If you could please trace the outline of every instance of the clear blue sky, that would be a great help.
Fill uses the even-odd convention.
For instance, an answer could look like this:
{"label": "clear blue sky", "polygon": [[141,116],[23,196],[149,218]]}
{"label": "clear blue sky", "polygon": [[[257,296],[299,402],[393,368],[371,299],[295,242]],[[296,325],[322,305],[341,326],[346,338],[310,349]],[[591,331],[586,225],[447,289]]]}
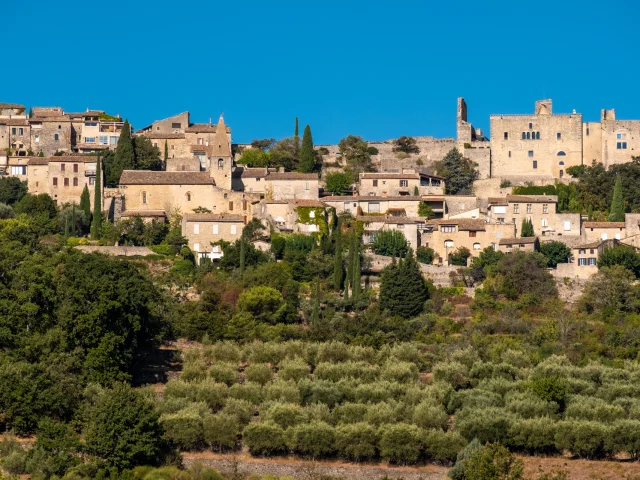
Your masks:
{"label": "clear blue sky", "polygon": [[489,113],[531,113],[536,99],[552,97],[555,112],[580,111],[586,120],[598,120],[600,108],[616,108],[618,118],[640,119],[638,14],[640,1],[624,0],[609,4],[592,1],[394,1],[358,0],[303,2],[226,0],[190,1],[121,1],[102,2],[34,0],[30,2],[5,2],[1,8],[4,26],[10,29],[5,41],[3,73],[0,77],[0,101],[22,103],[28,106],[59,105],[68,111],[102,109],[128,117],[136,128],[189,109],[193,122],[205,122],[223,112],[237,143],[268,137],[281,138],[292,134],[295,115],[300,117],[301,128],[310,123],[316,143],[332,143],[351,133],[374,141],[405,135],[455,136],[456,97],[464,96],[469,107],[469,120],[488,133]]}

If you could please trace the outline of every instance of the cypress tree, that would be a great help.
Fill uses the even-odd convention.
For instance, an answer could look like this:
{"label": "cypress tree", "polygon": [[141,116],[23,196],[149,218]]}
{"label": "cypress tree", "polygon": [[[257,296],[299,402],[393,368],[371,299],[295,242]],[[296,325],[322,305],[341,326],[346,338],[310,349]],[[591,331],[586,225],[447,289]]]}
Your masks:
{"label": "cypress tree", "polygon": [[297,116],[295,120],[294,139],[294,156],[297,161],[299,158],[300,151],[299,130],[299,123],[298,118]]}
{"label": "cypress tree", "polygon": [[167,140],[165,140],[164,153],[164,170],[166,170],[166,167],[168,159],[168,145]]}
{"label": "cypress tree", "polygon": [[93,218],[91,226],[91,237],[94,239],[99,239],[102,225],[101,196],[102,191],[101,184],[101,162],[100,156],[97,157],[96,172],[94,199]]}
{"label": "cypress tree", "polygon": [[130,124],[126,118],[115,151],[115,158],[112,173],[112,178],[108,179],[114,183],[118,183],[123,170],[135,169],[135,158],[133,141],[131,135],[131,131]]}
{"label": "cypress tree", "polygon": [[334,231],[335,238],[334,257],[334,267],[333,276],[334,288],[338,291],[342,290],[341,289],[343,277],[343,259],[342,240],[341,227],[338,219],[338,223]]}
{"label": "cypress tree", "polygon": [[75,209],[75,203],[73,203],[72,206],[72,223],[71,221],[72,229],[72,235],[75,236],[77,232],[76,218]]}
{"label": "cypress tree", "polygon": [[312,312],[311,317],[311,324],[316,325],[319,319],[320,303],[320,284],[319,277],[316,277],[316,281]]}
{"label": "cypress tree", "polygon": [[624,202],[621,179],[620,175],[616,175],[616,181],[613,193],[613,197],[610,210],[610,214],[608,218],[610,222],[625,222],[625,209]]}
{"label": "cypress tree", "polygon": [[65,222],[64,233],[65,237],[68,237],[69,235],[69,222],[68,213],[65,213]]}
{"label": "cypress tree", "polygon": [[354,230],[352,246],[353,252],[352,293],[352,297],[355,301],[359,298],[361,291],[361,272],[360,249],[360,240],[359,236],[355,230]]}
{"label": "cypress tree", "polygon": [[531,237],[535,236],[533,225],[531,220],[529,219],[523,219],[523,220],[521,228],[521,237]]}
{"label": "cypress tree", "polygon": [[243,278],[245,269],[245,264],[246,246],[244,233],[241,237],[240,242],[240,256],[239,260],[240,264],[240,277]]}
{"label": "cypress tree", "polygon": [[394,258],[393,263],[385,268],[382,272],[380,290],[380,305],[383,310],[387,310],[404,318],[410,318],[419,314],[423,310],[425,302],[429,296],[427,287],[418,264],[411,249],[405,259],[396,263]]}
{"label": "cypress tree", "polygon": [[84,220],[83,224],[85,228],[90,225],[91,221],[91,214],[90,197],[89,190],[87,184],[85,184],[84,188],[81,195],[80,202],[80,208],[84,213]]}
{"label": "cypress tree", "polygon": [[315,153],[313,149],[313,144],[311,130],[309,125],[306,125],[303,135],[301,151],[300,152],[300,159],[298,168],[300,172],[305,173],[310,173],[314,171],[316,162]]}
{"label": "cypress tree", "polygon": [[416,196],[420,196],[419,189],[417,185],[415,187],[414,185],[414,190],[413,195]]}

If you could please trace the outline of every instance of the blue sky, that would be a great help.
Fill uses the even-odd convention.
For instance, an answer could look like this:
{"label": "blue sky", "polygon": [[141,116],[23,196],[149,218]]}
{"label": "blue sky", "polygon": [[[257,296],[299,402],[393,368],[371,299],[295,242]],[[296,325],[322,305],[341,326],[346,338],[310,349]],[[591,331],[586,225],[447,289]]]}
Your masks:
{"label": "blue sky", "polygon": [[68,111],[80,111],[89,107],[127,116],[136,128],[189,109],[193,122],[205,122],[223,112],[237,143],[268,137],[281,138],[292,134],[295,115],[312,128],[315,143],[333,143],[351,133],[374,141],[405,135],[455,136],[456,97],[466,97],[470,121],[487,132],[490,113],[531,113],[536,99],[552,97],[555,112],[580,111],[586,120],[598,120],[600,108],[616,108],[617,118],[640,119],[638,37],[636,33],[640,2],[624,0],[609,4],[591,1],[401,1],[334,1],[310,2],[226,0],[192,1],[123,1],[99,2],[34,0],[30,2],[8,2],[1,7],[5,26],[12,26],[5,47],[3,74],[0,78],[0,101],[36,105],[59,105]]}

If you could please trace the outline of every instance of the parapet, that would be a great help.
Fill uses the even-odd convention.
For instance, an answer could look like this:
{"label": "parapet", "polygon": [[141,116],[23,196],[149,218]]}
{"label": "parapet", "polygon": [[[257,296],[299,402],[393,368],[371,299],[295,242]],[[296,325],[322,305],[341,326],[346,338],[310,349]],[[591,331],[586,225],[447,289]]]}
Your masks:
{"label": "parapet", "polygon": [[552,115],[552,100],[550,99],[546,99],[544,100],[540,100],[536,101],[535,106],[535,114],[538,115]]}

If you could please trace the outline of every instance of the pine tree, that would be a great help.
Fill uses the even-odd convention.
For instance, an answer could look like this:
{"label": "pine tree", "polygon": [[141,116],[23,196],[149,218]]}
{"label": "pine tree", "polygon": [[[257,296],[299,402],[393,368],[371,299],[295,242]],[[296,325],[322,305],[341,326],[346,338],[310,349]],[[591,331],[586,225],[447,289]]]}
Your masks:
{"label": "pine tree", "polygon": [[339,219],[334,231],[335,238],[334,257],[334,267],[333,276],[334,288],[340,292],[342,284],[344,271],[343,266],[343,261],[342,238],[340,221]]}
{"label": "pine tree", "polygon": [[135,168],[135,161],[134,146],[131,134],[131,128],[129,122],[125,119],[115,152],[115,158],[110,180],[109,181],[114,183],[118,183],[123,170],[130,170]]}
{"label": "pine tree", "polygon": [[102,191],[101,184],[101,160],[99,155],[97,158],[95,184],[94,199],[93,218],[91,226],[91,238],[99,240],[102,226],[101,195]]}
{"label": "pine tree", "polygon": [[521,228],[521,237],[531,237],[535,236],[533,225],[531,220],[529,219],[523,219],[523,220]]}
{"label": "pine tree", "polygon": [[299,163],[298,170],[303,173],[310,173],[315,170],[316,162],[315,151],[314,153],[313,144],[311,130],[309,124],[305,128],[303,135],[301,151],[300,152],[300,159]]}
{"label": "pine tree", "polygon": [[28,117],[31,118],[32,118],[34,114],[33,109],[33,107],[30,107],[28,114]]}
{"label": "pine tree", "polygon": [[90,196],[88,187],[85,183],[85,186],[82,192],[80,200],[80,208],[84,213],[84,222],[83,224],[85,228],[91,224],[91,215]]}
{"label": "pine tree", "polygon": [[429,296],[427,287],[418,264],[410,250],[405,259],[401,260],[396,264],[394,257],[393,263],[384,269],[381,276],[380,295],[380,305],[383,310],[387,310],[394,315],[398,315],[404,318],[410,318],[419,314],[423,310],[425,302]]}
{"label": "pine tree", "polygon": [[164,168],[166,171],[166,167],[168,159],[168,145],[167,140],[165,140],[164,153]]}
{"label": "pine tree", "polygon": [[612,222],[625,222],[625,208],[622,187],[621,179],[620,175],[617,175],[613,193],[613,197],[611,205],[610,212],[608,219]]}

